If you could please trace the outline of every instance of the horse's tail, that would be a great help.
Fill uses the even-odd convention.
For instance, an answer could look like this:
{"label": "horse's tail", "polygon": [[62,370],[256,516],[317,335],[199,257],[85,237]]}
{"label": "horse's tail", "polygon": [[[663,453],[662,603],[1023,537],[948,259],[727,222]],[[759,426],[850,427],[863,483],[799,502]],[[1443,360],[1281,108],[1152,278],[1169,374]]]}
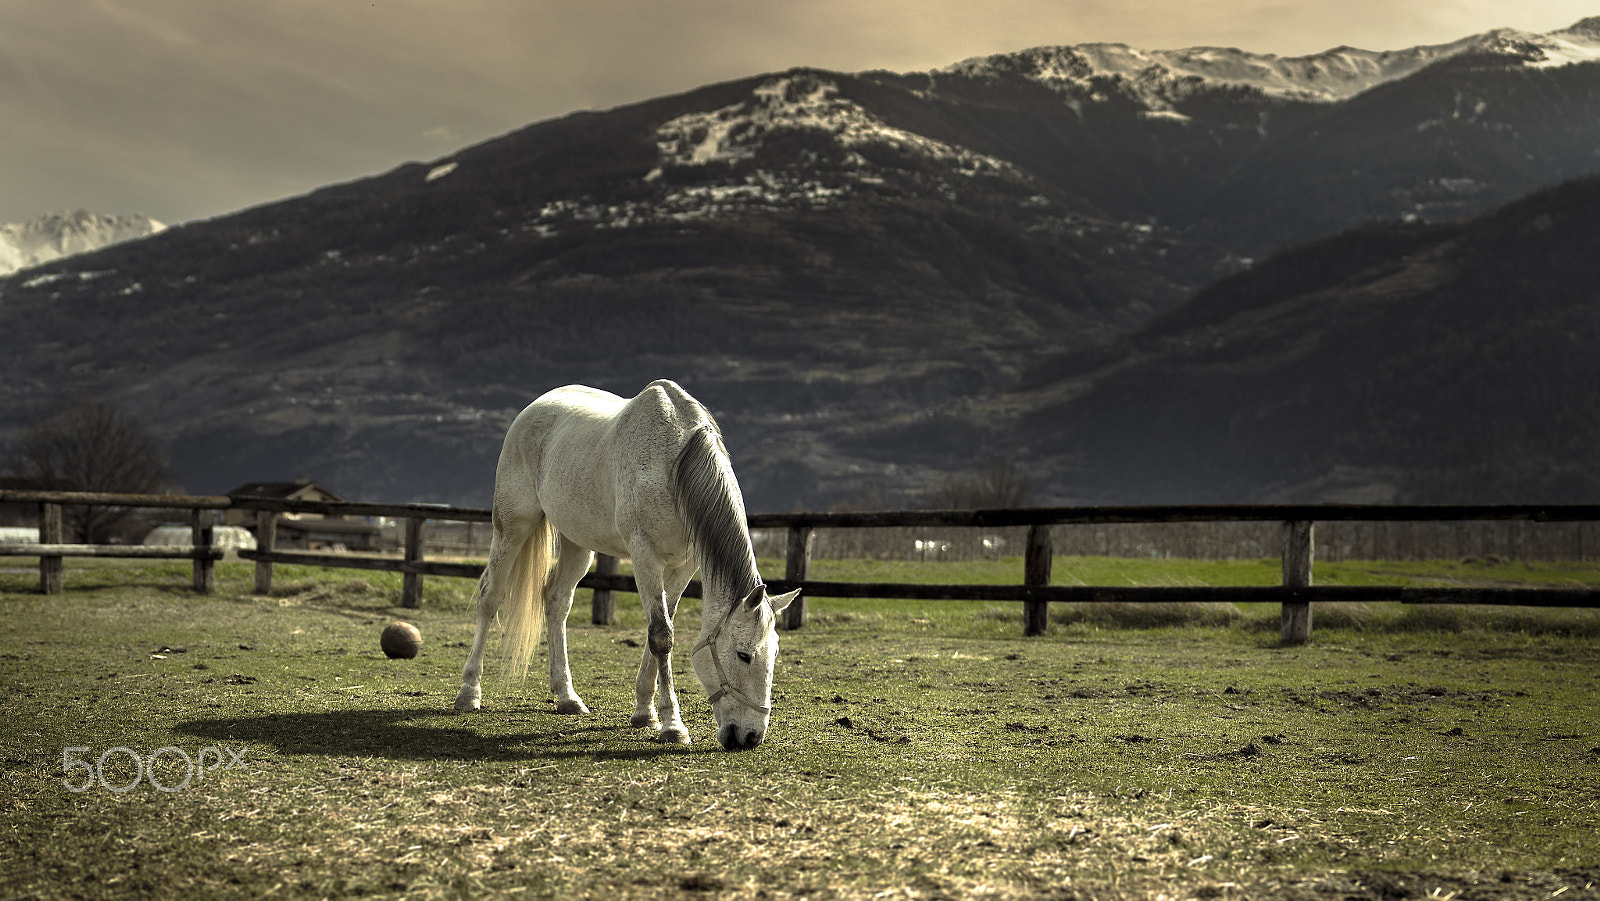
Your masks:
{"label": "horse's tail", "polygon": [[529,662],[537,647],[545,616],[544,594],[551,563],[551,526],[548,519],[542,516],[517,554],[507,581],[504,608],[507,615],[502,643],[503,673],[506,679],[520,682],[526,679]]}

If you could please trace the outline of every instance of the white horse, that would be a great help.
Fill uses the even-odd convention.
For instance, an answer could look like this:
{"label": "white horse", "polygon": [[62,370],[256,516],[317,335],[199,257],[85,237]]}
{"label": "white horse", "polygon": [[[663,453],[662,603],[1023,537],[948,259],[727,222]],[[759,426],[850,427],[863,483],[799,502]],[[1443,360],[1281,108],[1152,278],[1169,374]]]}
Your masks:
{"label": "white horse", "polygon": [[[511,424],[498,462],[492,512],[493,534],[488,564],[477,588],[478,625],[454,708],[467,711],[480,709],[482,658],[490,626],[503,602],[509,609],[503,645],[510,673],[524,676],[542,623],[547,623],[551,688],[560,714],[584,714],[589,710],[573,688],[567,659],[565,623],[577,584],[588,570],[595,552],[631,558],[647,624],[647,642],[636,685],[635,726],[659,728],[659,742],[689,743],[674,690],[670,656],[674,645],[673,621],[682,593],[698,568],[703,578],[703,622],[690,659],[714,709],[720,745],[729,750],[755,747],[764,739],[770,716],[771,683],[778,646],[775,618],[800,592],[769,596],[758,571],[741,493],[716,424],[707,410],[675,382],[658,379],[630,401],[589,387],[569,386],[546,393],[523,410]],[[561,542],[553,575],[549,575],[552,530]]]}

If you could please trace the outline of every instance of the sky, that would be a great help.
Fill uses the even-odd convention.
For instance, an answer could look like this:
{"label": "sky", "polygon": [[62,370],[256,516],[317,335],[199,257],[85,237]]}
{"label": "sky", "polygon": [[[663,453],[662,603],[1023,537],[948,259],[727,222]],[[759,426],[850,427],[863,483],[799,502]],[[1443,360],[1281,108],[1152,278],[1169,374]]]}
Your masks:
{"label": "sky", "polygon": [[0,222],[22,222],[48,212],[82,208],[106,214],[144,213],[169,224],[208,218],[382,172],[409,161],[429,162],[531,123],[583,109],[603,109],[799,65],[846,71],[926,71],[973,57],[1050,45],[1116,41],[1151,50],[1216,45],[1296,57],[1343,45],[1378,51],[1447,42],[1500,27],[1546,33],[1600,12],[1600,4],[1544,0],[886,0],[125,0],[0,0]]}

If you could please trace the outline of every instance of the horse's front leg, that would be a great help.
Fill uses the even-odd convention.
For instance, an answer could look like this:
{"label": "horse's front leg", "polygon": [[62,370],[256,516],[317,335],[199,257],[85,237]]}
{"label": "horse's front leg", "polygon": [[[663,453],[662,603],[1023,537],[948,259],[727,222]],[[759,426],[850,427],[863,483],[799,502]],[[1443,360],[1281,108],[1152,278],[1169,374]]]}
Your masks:
{"label": "horse's front leg", "polygon": [[656,740],[663,743],[686,744],[692,741],[682,719],[674,686],[671,659],[673,644],[672,614],[666,598],[663,594],[657,604],[649,605],[657,609],[647,615],[648,627],[648,645],[657,671],[655,709],[660,729]]}
{"label": "horse's front leg", "polygon": [[[635,577],[641,593],[647,627],[647,649],[636,686],[636,711],[631,721],[636,725],[661,727],[656,740],[665,743],[687,744],[692,741],[682,720],[673,682],[671,655],[674,644],[673,618],[679,598],[693,570],[669,569],[641,563],[640,555],[635,557]],[[654,717],[650,712],[652,697],[654,701]]]}
{"label": "horse's front leg", "polygon": [[642,655],[642,660],[636,683],[636,709],[631,718],[631,726],[660,729],[660,720],[655,709],[658,663],[654,654],[647,646]]}

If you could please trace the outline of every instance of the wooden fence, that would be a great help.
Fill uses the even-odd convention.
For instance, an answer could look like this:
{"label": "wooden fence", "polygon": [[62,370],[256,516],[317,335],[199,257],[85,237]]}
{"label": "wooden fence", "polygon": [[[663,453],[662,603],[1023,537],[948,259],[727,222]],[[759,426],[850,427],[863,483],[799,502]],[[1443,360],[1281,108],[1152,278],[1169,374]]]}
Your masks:
{"label": "wooden fence", "polygon": [[[0,543],[0,556],[38,557],[40,591],[48,595],[64,591],[64,557],[73,556],[193,559],[193,587],[197,592],[208,593],[214,588],[214,563],[225,555],[222,550],[213,546],[213,528],[202,511],[227,508],[233,502],[226,497],[115,494],[111,493],[0,490],[0,504],[39,504],[39,543]],[[62,508],[68,505],[82,505],[154,509],[185,509],[190,511],[191,542],[189,546],[148,546],[69,544],[63,542]]]}
{"label": "wooden fence", "polygon": [[[784,613],[784,628],[803,628],[806,617],[805,597],[861,597],[1022,602],[1025,636],[1043,634],[1050,602],[1256,601],[1281,604],[1281,635],[1284,642],[1302,642],[1310,636],[1312,603],[1332,601],[1384,601],[1572,607],[1600,607],[1600,590],[1448,587],[1318,586],[1312,581],[1316,522],[1463,522],[1496,521],[1563,523],[1600,521],[1600,505],[1213,505],[1046,508],[1007,510],[760,514],[748,516],[751,529],[782,529],[787,537],[783,578],[770,582],[775,592],[801,588],[803,597]],[[210,591],[212,562],[222,555],[212,545],[205,511],[228,509],[255,511],[258,548],[238,555],[255,562],[255,589],[269,594],[275,563],[396,571],[403,574],[402,606],[419,606],[425,576],[477,578],[483,568],[477,564],[424,559],[424,533],[427,521],[490,522],[489,510],[422,504],[382,504],[243,497],[166,496],[14,491],[0,491],[0,503],[37,503],[41,509],[41,545],[0,545],[0,555],[39,557],[41,591],[62,591],[62,557],[75,555],[190,558],[195,561],[195,590]],[[1282,584],[1262,587],[1052,586],[1052,526],[1103,523],[1240,523],[1278,523],[1282,533]],[[809,578],[812,542],[818,529],[933,528],[952,529],[1027,528],[1021,584],[1000,585],[827,582]],[[60,507],[66,503],[191,510],[192,546],[154,548],[61,544]],[[404,520],[406,537],[402,558],[278,550],[273,544],[279,514],[390,517]],[[604,556],[579,585],[594,590],[592,617],[600,625],[613,621],[617,591],[636,592],[632,577],[619,574],[616,560]],[[695,581],[685,595],[700,597],[700,584]]]}

